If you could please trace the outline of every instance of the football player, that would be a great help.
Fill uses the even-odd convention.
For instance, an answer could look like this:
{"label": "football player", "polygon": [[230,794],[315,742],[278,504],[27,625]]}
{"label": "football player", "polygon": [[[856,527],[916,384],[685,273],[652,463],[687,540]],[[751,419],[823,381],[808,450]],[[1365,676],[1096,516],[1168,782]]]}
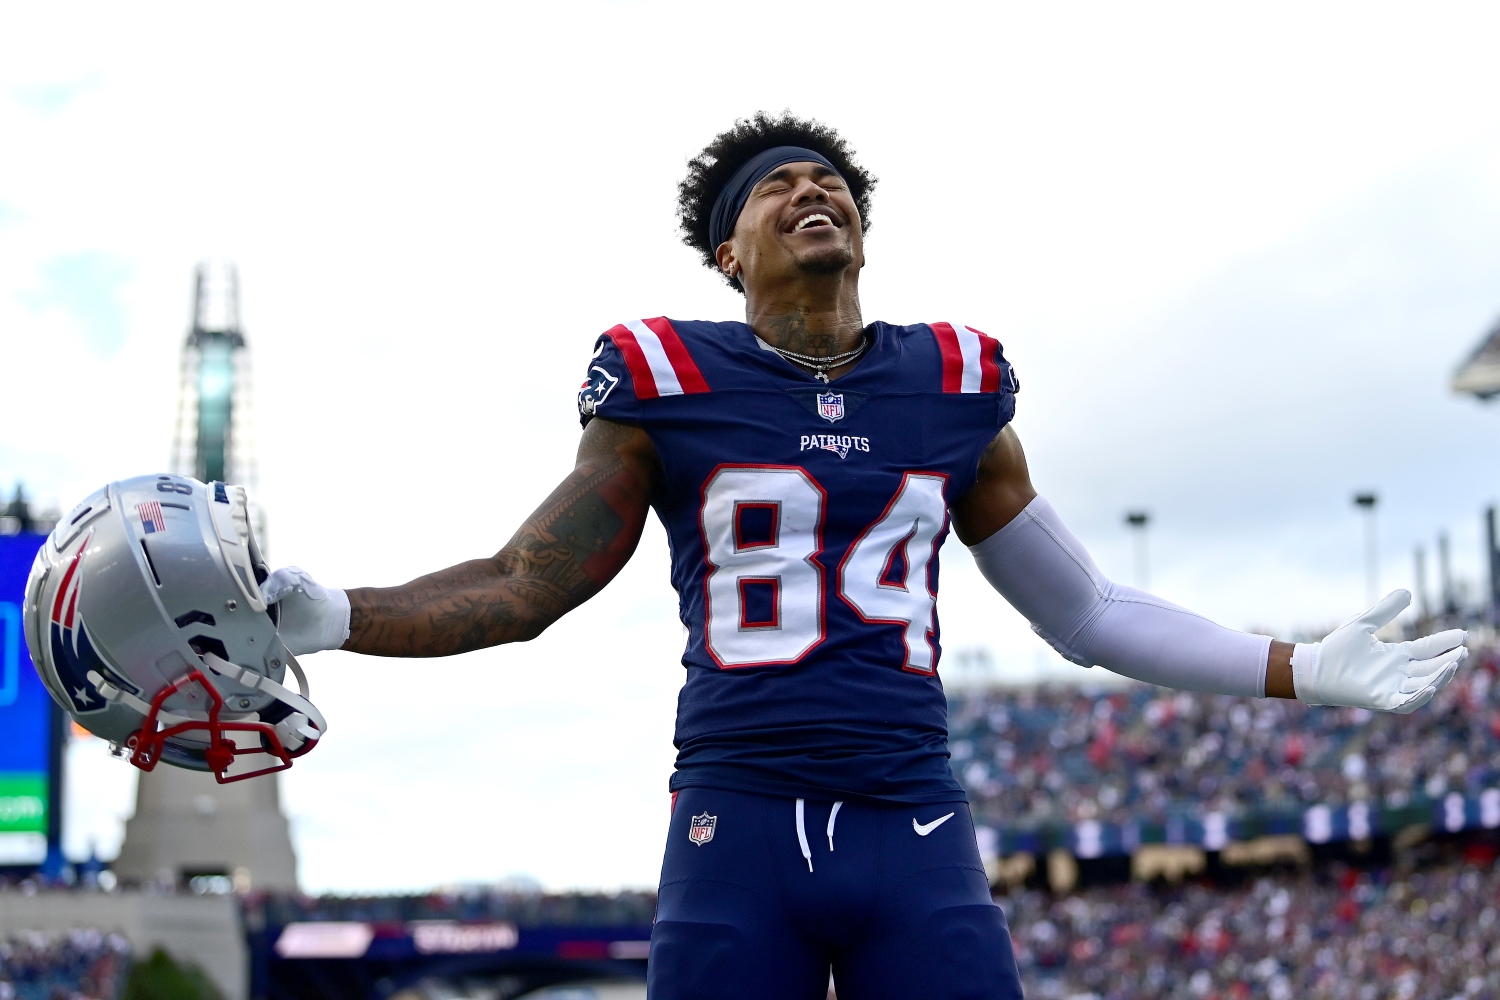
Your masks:
{"label": "football player", "polygon": [[631,319],[599,336],[578,394],[583,431],[575,468],[499,552],[390,588],[328,590],[294,567],[273,573],[266,596],[280,602],[282,635],[295,653],[338,648],[379,656],[443,656],[533,638],[606,585],[632,555],[650,509],[665,525],[687,638],[670,788],[674,800],[648,968],[652,1000],[811,1000],[823,997],[831,970],[843,1000],[1021,997],[1006,921],[990,895],[964,793],[949,767],[936,604],[939,550],[951,525],[988,579],[1064,657],[1172,688],[1411,712],[1450,680],[1465,654],[1462,630],[1389,645],[1374,637],[1410,600],[1399,590],[1319,643],[1293,645],[1224,628],[1171,603],[1107,580],[1030,480],[1020,441],[1010,425],[1019,383],[997,340],[954,319],[902,325],[864,319],[858,293],[874,181],[831,128],[792,116],[740,120],[693,159],[678,196],[684,240],[745,299],[742,323]]}

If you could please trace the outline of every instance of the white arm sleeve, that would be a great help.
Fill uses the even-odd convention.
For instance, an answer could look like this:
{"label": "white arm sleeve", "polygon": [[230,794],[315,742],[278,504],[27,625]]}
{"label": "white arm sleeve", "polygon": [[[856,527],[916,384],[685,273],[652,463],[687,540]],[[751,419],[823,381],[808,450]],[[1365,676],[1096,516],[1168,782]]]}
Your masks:
{"label": "white arm sleeve", "polygon": [[1162,686],[1201,692],[1264,697],[1266,667],[1271,638],[1231,630],[1155,596],[1108,581],[1045,499],[1038,496],[1009,524],[970,549],[983,575],[1032,625],[1033,629],[1065,658],[1085,666],[1099,665],[1117,673]]}

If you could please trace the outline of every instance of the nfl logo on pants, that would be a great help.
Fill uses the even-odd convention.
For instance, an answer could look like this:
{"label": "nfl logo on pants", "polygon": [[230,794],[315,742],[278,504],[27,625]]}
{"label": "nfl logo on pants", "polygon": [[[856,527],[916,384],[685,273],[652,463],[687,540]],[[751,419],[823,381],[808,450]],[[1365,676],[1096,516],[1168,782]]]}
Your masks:
{"label": "nfl logo on pants", "polygon": [[690,826],[688,833],[689,841],[698,846],[703,846],[713,839],[716,825],[717,817],[709,814],[705,813],[691,817]]}

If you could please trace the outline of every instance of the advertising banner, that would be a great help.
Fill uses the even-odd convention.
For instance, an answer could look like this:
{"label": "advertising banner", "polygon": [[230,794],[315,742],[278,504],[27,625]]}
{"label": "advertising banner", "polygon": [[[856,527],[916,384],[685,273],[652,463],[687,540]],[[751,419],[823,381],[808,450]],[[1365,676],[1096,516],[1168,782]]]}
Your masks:
{"label": "advertising banner", "polygon": [[0,536],[0,865],[38,864],[45,859],[49,781],[48,768],[52,701],[32,665],[24,637],[21,612],[26,581],[36,552],[46,536],[35,534]]}

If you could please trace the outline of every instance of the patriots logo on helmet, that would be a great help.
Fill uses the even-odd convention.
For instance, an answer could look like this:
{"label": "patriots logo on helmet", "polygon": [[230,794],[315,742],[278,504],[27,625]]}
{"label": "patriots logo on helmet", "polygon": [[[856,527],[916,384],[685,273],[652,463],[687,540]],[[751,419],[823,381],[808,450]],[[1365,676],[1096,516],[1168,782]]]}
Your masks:
{"label": "patriots logo on helmet", "polygon": [[89,671],[95,671],[112,685],[137,694],[139,689],[110,668],[97,653],[78,612],[78,603],[82,577],[77,571],[87,553],[92,532],[84,540],[78,552],[69,564],[51,610],[49,636],[53,662],[75,711],[80,713],[103,710],[108,704],[87,678]]}
{"label": "patriots logo on helmet", "polygon": [[[212,773],[219,784],[290,768],[293,759],[310,751],[326,732],[326,720],[306,696],[306,679],[279,636],[271,615],[240,614],[231,629],[200,608],[265,610],[255,582],[263,567],[248,513],[249,500],[244,488],[166,475],[147,475],[110,484],[77,508],[70,524],[57,529],[37,555],[27,582],[24,631],[41,679],[54,699],[83,727],[108,740],[140,770],[153,771],[159,763]],[[171,520],[167,507],[191,511],[206,504],[210,517]],[[279,682],[284,670],[295,674],[301,694]],[[191,505],[156,498],[165,493],[193,498]],[[204,625],[209,634],[184,632],[189,625]]]}

